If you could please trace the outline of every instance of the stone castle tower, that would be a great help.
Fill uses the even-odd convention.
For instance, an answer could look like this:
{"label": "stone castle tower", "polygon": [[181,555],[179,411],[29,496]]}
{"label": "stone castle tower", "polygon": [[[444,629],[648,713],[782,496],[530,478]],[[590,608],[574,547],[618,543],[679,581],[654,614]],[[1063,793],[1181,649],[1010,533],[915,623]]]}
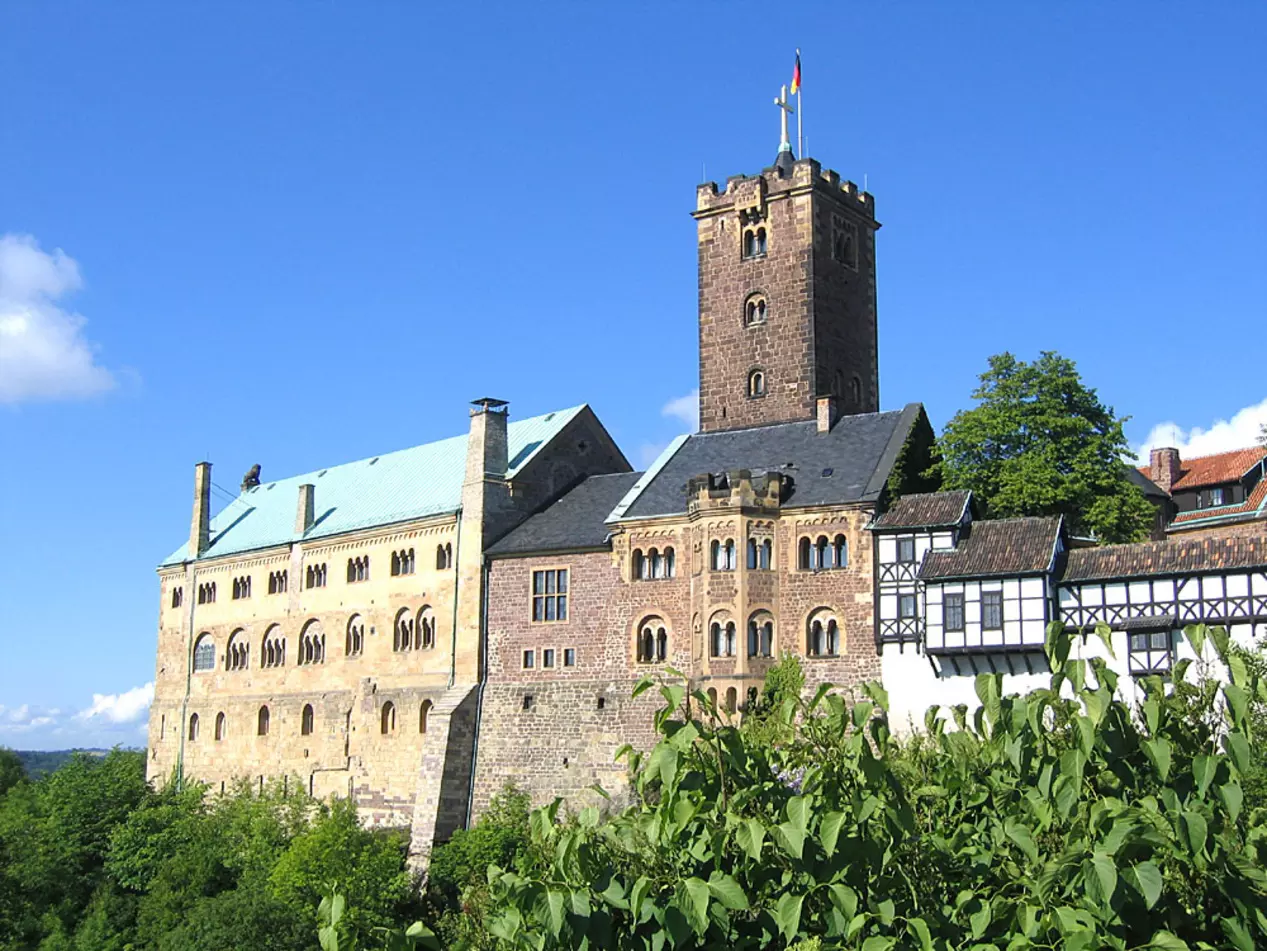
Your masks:
{"label": "stone castle tower", "polygon": [[700,428],[703,433],[815,418],[818,397],[834,397],[833,416],[879,411],[879,397],[874,234],[877,228],[873,198],[812,159],[794,160],[790,151],[780,151],[775,165],[756,175],[729,178],[722,193],[713,182],[698,187],[697,202],[700,356]]}

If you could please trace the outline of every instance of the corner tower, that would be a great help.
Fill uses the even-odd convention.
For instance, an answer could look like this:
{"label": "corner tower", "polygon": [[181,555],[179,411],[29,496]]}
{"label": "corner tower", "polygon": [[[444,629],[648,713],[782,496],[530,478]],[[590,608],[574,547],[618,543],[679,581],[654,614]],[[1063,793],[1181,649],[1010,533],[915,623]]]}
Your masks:
{"label": "corner tower", "polygon": [[879,407],[874,234],[877,228],[873,197],[811,159],[794,160],[790,151],[781,151],[774,166],[755,176],[732,177],[720,193],[715,182],[699,186],[697,194],[700,348],[700,431],[707,432],[815,418],[817,397],[834,396],[840,415],[875,412]]}

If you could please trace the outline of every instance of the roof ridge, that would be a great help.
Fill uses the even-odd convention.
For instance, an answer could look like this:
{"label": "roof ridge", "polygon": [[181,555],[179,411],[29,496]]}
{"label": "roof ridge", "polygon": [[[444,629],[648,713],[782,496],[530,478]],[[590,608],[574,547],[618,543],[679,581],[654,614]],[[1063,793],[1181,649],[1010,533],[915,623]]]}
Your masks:
{"label": "roof ridge", "polygon": [[[772,429],[790,426],[804,426],[808,425],[817,426],[817,420],[811,419],[789,420],[757,426],[739,427],[731,429],[702,432],[698,431],[686,434],[690,438],[707,438],[739,433],[748,433],[766,429]],[[890,415],[899,415],[906,410],[904,406],[902,409],[878,411],[867,413],[856,413],[839,416],[832,428],[852,419]]]}

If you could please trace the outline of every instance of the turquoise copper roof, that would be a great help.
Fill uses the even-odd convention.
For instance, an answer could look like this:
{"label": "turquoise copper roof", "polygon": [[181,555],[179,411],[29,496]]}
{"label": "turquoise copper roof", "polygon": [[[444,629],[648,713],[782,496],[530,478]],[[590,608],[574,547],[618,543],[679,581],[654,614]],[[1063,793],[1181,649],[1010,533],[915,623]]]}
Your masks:
{"label": "turquoise copper roof", "polygon": [[[199,561],[457,511],[460,505],[468,436],[462,435],[248,488],[212,519],[209,545]],[[585,405],[508,423],[508,479],[517,475],[549,441],[585,409]],[[300,484],[315,485],[314,523],[304,535],[293,532]],[[161,568],[190,560],[186,542],[160,564]]]}

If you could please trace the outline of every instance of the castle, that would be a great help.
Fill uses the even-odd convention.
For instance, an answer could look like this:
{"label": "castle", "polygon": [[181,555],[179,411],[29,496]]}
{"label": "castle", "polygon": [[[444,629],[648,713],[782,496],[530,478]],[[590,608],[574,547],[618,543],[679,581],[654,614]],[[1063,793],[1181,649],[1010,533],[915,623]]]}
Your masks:
{"label": "castle", "polygon": [[1043,628],[1055,617],[1085,631],[1104,620],[1114,629],[1112,658],[1096,638],[1079,639],[1079,655],[1103,654],[1124,678],[1164,671],[1188,650],[1179,631],[1194,619],[1228,624],[1243,642],[1267,632],[1267,536],[1254,533],[1081,549],[1059,519],[979,520],[969,492],[935,492],[923,482],[935,436],[920,404],[881,411],[878,370],[874,199],[810,158],[795,159],[786,143],[769,169],[697,188],[695,211],[699,267],[700,431],[671,443],[646,472],[635,472],[588,405],[512,422],[502,400],[476,400],[466,435],[268,483],[249,473],[236,500],[211,518],[209,463],[196,465],[190,539],[161,563],[156,691],[149,726],[148,778],[158,784],[178,775],[222,789],[235,780],[299,782],[315,796],[351,796],[368,824],[409,826],[415,860],[474,818],[505,783],[515,782],[543,801],[562,794],[579,807],[597,782],[619,797],[626,781],[615,751],[652,742],[653,692],[631,700],[631,688],[644,674],[673,666],[714,699],[721,716],[740,717],[771,664],[784,652],[801,657],[810,686],[884,681],[896,722],[918,724],[928,703],[975,703],[973,676],[1002,670],[1015,690],[1043,674]]}

